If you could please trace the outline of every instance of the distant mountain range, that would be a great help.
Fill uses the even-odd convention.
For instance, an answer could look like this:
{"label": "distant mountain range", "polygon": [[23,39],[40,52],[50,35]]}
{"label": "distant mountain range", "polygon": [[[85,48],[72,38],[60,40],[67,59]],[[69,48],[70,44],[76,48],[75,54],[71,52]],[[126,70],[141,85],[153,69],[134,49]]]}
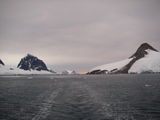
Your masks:
{"label": "distant mountain range", "polygon": [[131,73],[155,73],[160,72],[160,53],[154,48],[147,43],[143,43],[132,56],[127,59],[118,62],[112,63],[111,63],[99,66],[94,68],[89,72],[86,74],[115,74],[126,73],[124,74]]}
{"label": "distant mountain range", "polygon": [[[128,58],[121,61],[116,62],[103,65],[96,67],[90,70],[87,74],[117,74],[140,73],[160,73],[160,54],[157,50],[147,43],[142,43],[135,53]],[[46,64],[41,60],[33,55],[27,54],[28,55],[21,59],[17,67],[17,68],[7,68],[2,60],[0,60],[0,75],[4,75],[23,74],[55,74],[57,73],[47,68]],[[77,74],[75,71],[65,70],[61,73],[66,75],[71,74]]]}

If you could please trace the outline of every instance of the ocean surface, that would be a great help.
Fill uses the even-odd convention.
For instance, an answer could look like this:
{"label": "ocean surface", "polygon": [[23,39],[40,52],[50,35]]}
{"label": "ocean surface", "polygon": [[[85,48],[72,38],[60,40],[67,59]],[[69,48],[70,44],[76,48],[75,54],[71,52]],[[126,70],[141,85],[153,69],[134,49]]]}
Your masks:
{"label": "ocean surface", "polygon": [[53,75],[45,76],[41,75],[37,76],[0,76],[0,120],[160,120],[160,74],[134,74],[130,75],[120,74],[118,75]]}

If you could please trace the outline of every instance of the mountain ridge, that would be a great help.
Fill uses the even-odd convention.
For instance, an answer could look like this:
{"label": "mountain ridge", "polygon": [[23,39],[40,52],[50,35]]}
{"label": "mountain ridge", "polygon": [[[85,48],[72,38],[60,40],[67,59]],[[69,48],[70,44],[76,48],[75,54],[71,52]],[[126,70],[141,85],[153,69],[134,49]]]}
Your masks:
{"label": "mountain ridge", "polygon": [[139,59],[143,57],[148,54],[146,50],[148,49],[158,52],[158,50],[157,50],[147,43],[142,43],[144,44],[141,44],[139,48],[137,50],[133,55],[128,58],[131,58],[136,57],[138,59],[139,57]]}

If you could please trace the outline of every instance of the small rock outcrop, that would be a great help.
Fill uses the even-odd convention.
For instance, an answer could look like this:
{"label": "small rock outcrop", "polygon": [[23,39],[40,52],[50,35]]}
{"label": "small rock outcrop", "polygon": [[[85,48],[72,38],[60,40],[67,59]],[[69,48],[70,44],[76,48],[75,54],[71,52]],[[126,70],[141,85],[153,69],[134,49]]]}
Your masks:
{"label": "small rock outcrop", "polygon": [[34,70],[41,71],[42,70],[49,71],[46,65],[43,61],[32,55],[28,54],[27,55],[27,56],[23,58],[22,58],[17,67],[18,68],[25,70]]}

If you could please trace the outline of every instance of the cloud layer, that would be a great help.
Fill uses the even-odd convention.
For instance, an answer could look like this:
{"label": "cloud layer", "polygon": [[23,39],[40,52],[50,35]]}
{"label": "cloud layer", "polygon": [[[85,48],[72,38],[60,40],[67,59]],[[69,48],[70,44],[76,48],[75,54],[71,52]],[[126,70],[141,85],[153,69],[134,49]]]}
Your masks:
{"label": "cloud layer", "polygon": [[139,46],[142,42],[147,42],[157,49],[159,50],[160,26],[159,22],[160,20],[160,1],[158,0],[121,0],[101,0],[97,1],[85,0],[78,1],[70,0],[66,1],[54,0],[36,0],[32,1],[28,0],[9,0],[5,1],[0,1],[0,42],[1,40],[0,51],[1,58],[5,63],[17,65],[20,59],[28,53],[32,54],[44,60],[46,64],[51,65],[59,70],[58,66],[70,69],[74,69],[78,71],[89,70],[94,66],[110,62],[118,61],[130,56]]}

